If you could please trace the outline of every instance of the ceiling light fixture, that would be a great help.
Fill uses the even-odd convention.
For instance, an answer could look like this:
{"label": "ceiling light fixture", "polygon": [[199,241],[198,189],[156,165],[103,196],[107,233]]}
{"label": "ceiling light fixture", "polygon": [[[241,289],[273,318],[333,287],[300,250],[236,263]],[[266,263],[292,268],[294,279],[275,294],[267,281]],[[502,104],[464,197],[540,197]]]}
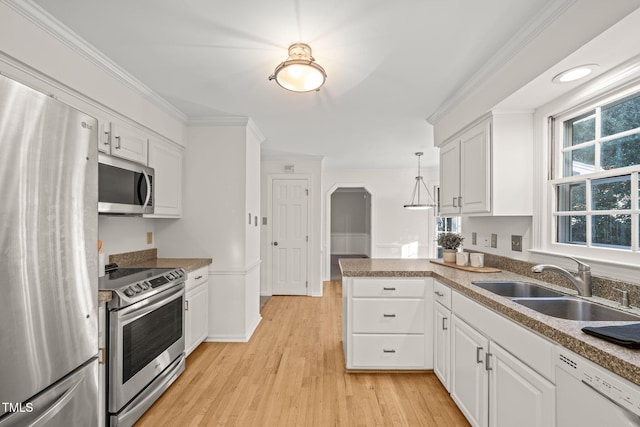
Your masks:
{"label": "ceiling light fixture", "polygon": [[597,65],[593,64],[589,64],[587,65],[583,65],[569,69],[553,77],[552,82],[557,83],[565,83],[575,81],[583,78],[591,74]]}
{"label": "ceiling light fixture", "polygon": [[[418,158],[418,176],[414,179],[416,180],[411,198],[411,200],[409,204],[404,205],[404,208],[415,210],[424,210],[429,209],[435,207],[434,201],[420,173],[420,158],[423,154],[423,152],[416,152],[415,154]],[[423,186],[428,196],[427,203],[421,203],[421,189]]]}
{"label": "ceiling light fixture", "polygon": [[275,80],[279,85],[285,89],[296,92],[303,92],[318,91],[325,82],[327,76],[325,71],[315,60],[312,56],[312,51],[309,45],[304,43],[294,43],[289,46],[288,51],[288,58],[277,66],[273,74],[269,76],[269,80]]}

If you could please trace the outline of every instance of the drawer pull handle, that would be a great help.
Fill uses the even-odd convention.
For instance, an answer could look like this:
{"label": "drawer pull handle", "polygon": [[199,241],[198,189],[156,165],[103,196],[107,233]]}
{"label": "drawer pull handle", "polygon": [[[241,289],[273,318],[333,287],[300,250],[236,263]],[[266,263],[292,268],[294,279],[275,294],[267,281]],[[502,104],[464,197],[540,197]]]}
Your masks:
{"label": "drawer pull handle", "polygon": [[388,318],[394,318],[397,316],[394,314],[383,314],[383,317]]}
{"label": "drawer pull handle", "polygon": [[200,275],[196,277],[195,276],[194,280],[198,280],[202,278],[204,276]]}
{"label": "drawer pull handle", "polygon": [[383,349],[383,353],[395,353],[397,352],[393,349]]}
{"label": "drawer pull handle", "polygon": [[394,291],[397,289],[394,287],[383,287],[383,290],[388,291]]}
{"label": "drawer pull handle", "polygon": [[446,323],[448,319],[447,317],[443,317],[442,320],[442,328],[443,330],[447,330],[448,328],[447,329]]}
{"label": "drawer pull handle", "polygon": [[483,347],[477,347],[476,361],[478,364],[483,363],[483,361],[480,356],[483,350]]}
{"label": "drawer pull handle", "polygon": [[440,297],[443,297],[444,295],[445,294],[439,291],[435,291],[435,294]]}

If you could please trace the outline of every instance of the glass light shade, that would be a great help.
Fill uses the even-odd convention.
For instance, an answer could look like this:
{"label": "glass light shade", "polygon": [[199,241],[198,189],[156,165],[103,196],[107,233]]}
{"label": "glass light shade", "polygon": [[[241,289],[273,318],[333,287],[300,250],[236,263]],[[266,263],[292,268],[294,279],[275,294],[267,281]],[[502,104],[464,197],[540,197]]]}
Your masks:
{"label": "glass light shade", "polygon": [[274,72],[269,78],[269,80],[275,80],[279,85],[285,89],[296,92],[304,92],[317,91],[326,82],[326,73],[322,67],[316,63],[314,59],[311,55],[311,48],[307,45],[303,43],[294,43],[289,48],[289,55],[288,59],[277,66]]}

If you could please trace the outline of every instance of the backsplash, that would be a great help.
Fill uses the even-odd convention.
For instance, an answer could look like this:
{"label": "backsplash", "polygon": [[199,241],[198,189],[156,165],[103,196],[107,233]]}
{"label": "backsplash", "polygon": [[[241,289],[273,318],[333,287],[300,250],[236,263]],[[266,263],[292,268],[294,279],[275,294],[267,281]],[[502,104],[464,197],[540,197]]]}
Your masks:
{"label": "backsplash", "polygon": [[[558,274],[549,272],[537,273],[533,273],[530,268],[537,264],[492,254],[484,253],[485,266],[497,268],[547,282],[570,289],[575,290],[575,287],[565,278]],[[640,307],[640,285],[596,276],[592,276],[592,285],[593,295],[616,302],[620,302],[621,296],[621,291],[629,291],[629,304],[635,307]],[[569,269],[574,274],[575,270]],[[480,252],[478,251],[468,251],[471,252]]]}
{"label": "backsplash", "polygon": [[152,260],[157,258],[157,247],[152,249],[130,252],[117,254],[113,254],[109,256],[109,263],[115,263],[121,266],[125,266],[138,265],[145,261]]}

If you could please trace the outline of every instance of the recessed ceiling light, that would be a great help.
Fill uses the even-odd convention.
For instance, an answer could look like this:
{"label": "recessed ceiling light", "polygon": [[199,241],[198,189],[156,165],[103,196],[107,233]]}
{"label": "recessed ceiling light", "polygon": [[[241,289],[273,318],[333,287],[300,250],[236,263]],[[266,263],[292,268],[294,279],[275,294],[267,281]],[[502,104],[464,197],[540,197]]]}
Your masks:
{"label": "recessed ceiling light", "polygon": [[569,69],[555,76],[552,80],[555,83],[565,83],[575,81],[583,78],[592,73],[597,66],[598,65],[592,64],[583,65]]}

